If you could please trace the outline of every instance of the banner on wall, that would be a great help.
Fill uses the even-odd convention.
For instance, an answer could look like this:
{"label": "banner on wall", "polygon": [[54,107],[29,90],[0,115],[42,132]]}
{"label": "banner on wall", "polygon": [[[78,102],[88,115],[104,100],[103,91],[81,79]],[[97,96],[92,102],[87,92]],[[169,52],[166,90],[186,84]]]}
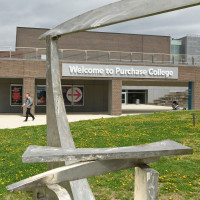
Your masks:
{"label": "banner on wall", "polygon": [[73,87],[73,104],[79,106],[83,106],[84,104],[83,98],[84,94],[84,87],[80,86],[79,88],[79,86],[75,87],[77,86]]}
{"label": "banner on wall", "polygon": [[37,94],[36,99],[36,105],[46,105],[46,86],[37,86],[36,91],[36,96]]}
{"label": "banner on wall", "polygon": [[84,87],[82,86],[62,86],[62,89],[64,101],[65,105],[83,106],[84,104]]}
{"label": "banner on wall", "polygon": [[11,85],[11,105],[22,105],[22,96],[23,86],[21,85]]}
{"label": "banner on wall", "polygon": [[62,90],[64,102],[65,105],[70,106],[72,105],[72,101],[69,97],[69,95],[68,95],[71,90],[72,90],[72,86],[62,86]]}
{"label": "banner on wall", "polygon": [[[84,104],[84,87],[82,86],[75,86],[69,85],[67,86],[62,86],[62,92],[65,106],[83,106]],[[37,86],[36,89],[36,105],[40,106],[45,105],[46,105],[46,86]]]}

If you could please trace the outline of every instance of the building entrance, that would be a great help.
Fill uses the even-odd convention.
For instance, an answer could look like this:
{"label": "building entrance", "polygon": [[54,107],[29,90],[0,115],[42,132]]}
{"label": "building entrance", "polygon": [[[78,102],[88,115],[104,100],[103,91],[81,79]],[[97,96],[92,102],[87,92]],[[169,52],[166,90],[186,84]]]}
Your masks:
{"label": "building entrance", "polygon": [[146,104],[148,99],[147,90],[123,90],[122,93],[122,104],[134,104],[138,103],[142,104]]}

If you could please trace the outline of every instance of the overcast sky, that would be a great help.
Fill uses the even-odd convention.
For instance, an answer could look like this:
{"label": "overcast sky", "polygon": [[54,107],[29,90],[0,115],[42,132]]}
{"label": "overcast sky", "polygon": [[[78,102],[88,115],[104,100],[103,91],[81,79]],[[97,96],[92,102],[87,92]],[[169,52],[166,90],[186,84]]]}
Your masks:
{"label": "overcast sky", "polygon": [[[23,27],[50,28],[52,28],[61,23],[69,19],[92,9],[94,9],[112,2],[116,2],[118,0],[34,0],[30,1],[24,0],[0,0],[0,46],[15,46],[16,30],[16,26]],[[95,31],[98,31],[139,34],[170,35],[175,38],[179,38],[188,34],[196,35],[200,35],[200,6],[196,6],[198,7],[189,8],[182,10],[142,19],[102,28]]]}

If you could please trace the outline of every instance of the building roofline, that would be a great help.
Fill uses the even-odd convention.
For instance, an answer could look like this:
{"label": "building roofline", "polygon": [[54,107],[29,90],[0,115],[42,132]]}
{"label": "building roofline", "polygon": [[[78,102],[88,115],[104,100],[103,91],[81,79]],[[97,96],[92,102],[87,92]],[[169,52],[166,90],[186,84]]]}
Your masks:
{"label": "building roofline", "polygon": [[29,29],[40,29],[51,30],[48,28],[43,28],[31,27],[27,27],[17,26],[17,30],[18,28]]}
{"label": "building roofline", "polygon": [[[141,34],[127,33],[122,33],[112,32],[98,31],[82,31],[84,32],[93,33],[102,34],[100,33],[109,34],[124,35],[132,35],[145,36],[149,36],[164,37],[169,37],[171,38],[170,34],[169,36],[165,35],[155,35]],[[29,29],[34,29],[47,30],[51,30],[48,28],[43,28],[29,27],[21,27],[17,26],[17,30],[18,28]]]}

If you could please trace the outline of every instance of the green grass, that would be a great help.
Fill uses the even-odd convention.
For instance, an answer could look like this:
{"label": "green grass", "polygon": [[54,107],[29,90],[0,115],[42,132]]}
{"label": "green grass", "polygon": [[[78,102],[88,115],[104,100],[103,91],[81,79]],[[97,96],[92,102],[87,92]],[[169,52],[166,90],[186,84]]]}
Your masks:
{"label": "green grass", "polygon": [[[188,200],[200,200],[200,111],[195,111],[197,118],[196,127],[193,127],[192,118],[192,112],[188,111],[181,111],[179,112],[171,112],[157,113],[150,115],[131,116],[125,117],[106,119],[84,121],[72,123],[70,125],[75,143],[77,148],[112,147],[131,146],[159,141],[167,139],[173,140],[191,147],[194,149],[194,154],[186,156],[167,157],[163,158],[158,162],[150,165],[156,170],[160,172],[159,180],[160,184],[159,199],[163,200],[167,199]],[[26,178],[40,173],[46,171],[46,164],[23,164],[20,157],[29,145],[46,145],[46,126],[36,126],[34,127],[24,127],[12,130],[4,129],[0,129],[0,199],[23,199],[31,199],[31,193],[10,193],[6,191],[5,186]],[[130,169],[122,171],[88,179],[88,180],[97,200],[118,200],[129,200],[133,199],[134,183],[134,170]]]}

